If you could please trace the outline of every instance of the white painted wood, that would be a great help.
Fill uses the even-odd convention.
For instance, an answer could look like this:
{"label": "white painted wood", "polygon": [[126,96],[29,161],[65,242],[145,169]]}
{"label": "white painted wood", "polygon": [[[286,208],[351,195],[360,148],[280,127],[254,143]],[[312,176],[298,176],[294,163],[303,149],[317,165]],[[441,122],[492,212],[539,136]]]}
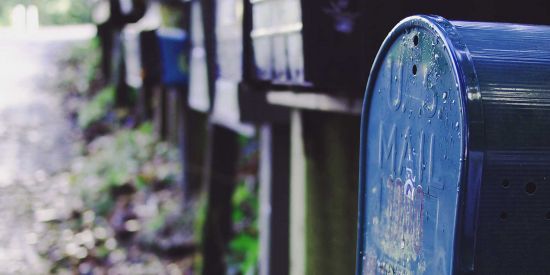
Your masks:
{"label": "white painted wood", "polygon": [[305,109],[340,113],[361,114],[362,108],[362,99],[353,99],[344,97],[340,97],[317,93],[300,93],[289,91],[269,91],[267,94],[267,100],[270,104],[279,105],[301,109]]}
{"label": "white painted wood", "polygon": [[271,228],[271,208],[272,162],[272,132],[271,127],[267,124],[261,126],[260,131],[260,182],[259,190],[260,208],[259,226],[260,232],[260,275],[270,275],[270,266]]}
{"label": "white painted wood", "polygon": [[302,121],[300,111],[294,109],[291,114],[291,141],[290,198],[290,275],[301,275],[305,274],[306,262],[306,196],[306,161],[304,147]]}

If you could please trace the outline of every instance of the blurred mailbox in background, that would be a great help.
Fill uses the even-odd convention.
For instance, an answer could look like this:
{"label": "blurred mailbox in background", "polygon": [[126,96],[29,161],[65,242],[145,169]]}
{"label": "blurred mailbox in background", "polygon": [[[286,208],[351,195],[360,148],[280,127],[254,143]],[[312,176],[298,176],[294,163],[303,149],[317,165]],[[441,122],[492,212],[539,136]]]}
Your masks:
{"label": "blurred mailbox in background", "polygon": [[162,73],[162,81],[164,85],[171,86],[183,86],[187,84],[189,76],[189,71],[187,51],[189,42],[188,35],[184,30],[175,28],[162,28],[157,31],[159,42],[159,47],[161,55]]}
{"label": "blurred mailbox in background", "polygon": [[353,0],[349,1],[315,1],[285,0],[281,1],[267,0],[251,0],[253,17],[252,36],[255,61],[255,79],[274,84],[342,90],[351,87],[355,87],[363,83],[361,79],[365,70],[363,59],[363,40],[365,32],[364,20],[366,15],[362,1]]}
{"label": "blurred mailbox in background", "polygon": [[151,68],[149,62],[145,61],[145,64],[142,64],[143,60],[142,55],[146,56],[153,55],[153,52],[157,52],[154,47],[141,42],[142,33],[153,32],[161,25],[160,10],[159,3],[152,3],[148,5],[145,15],[140,20],[135,23],[127,24],[122,31],[122,36],[126,74],[126,82],[131,88],[138,89],[142,88],[144,75],[143,69],[144,67]]}
{"label": "blurred mailbox in background", "polygon": [[233,130],[246,136],[253,136],[254,130],[252,126],[241,122],[241,113],[238,98],[238,86],[243,77],[243,58],[244,50],[243,43],[244,15],[244,0],[229,1],[215,0],[216,22],[215,21],[216,71],[215,94],[213,106],[213,122]]}
{"label": "blurred mailbox in background", "polygon": [[550,252],[550,141],[550,44],[550,27],[492,23],[450,22],[440,17],[414,16],[404,20],[395,27],[382,46],[376,60],[367,86],[362,125],[358,251],[358,274],[453,274],[467,272],[479,274],[541,274],[550,269],[550,262],[546,259]]}

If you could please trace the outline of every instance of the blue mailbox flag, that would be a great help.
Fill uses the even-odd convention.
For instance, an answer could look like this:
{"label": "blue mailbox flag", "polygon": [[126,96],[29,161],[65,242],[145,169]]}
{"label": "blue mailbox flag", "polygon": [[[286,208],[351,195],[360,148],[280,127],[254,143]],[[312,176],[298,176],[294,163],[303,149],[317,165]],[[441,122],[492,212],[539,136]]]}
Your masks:
{"label": "blue mailbox flag", "polygon": [[187,85],[189,78],[188,53],[189,43],[187,34],[184,30],[173,28],[162,28],[157,31],[162,67],[162,77],[161,79],[163,84],[169,86],[182,86]]}
{"label": "blue mailbox flag", "polygon": [[487,274],[544,274],[550,270],[550,262],[546,258],[550,253],[550,118],[550,27],[490,23],[450,22],[440,17],[414,16],[400,22],[387,37],[377,56],[367,85],[362,120],[357,274],[451,274],[466,273]]}

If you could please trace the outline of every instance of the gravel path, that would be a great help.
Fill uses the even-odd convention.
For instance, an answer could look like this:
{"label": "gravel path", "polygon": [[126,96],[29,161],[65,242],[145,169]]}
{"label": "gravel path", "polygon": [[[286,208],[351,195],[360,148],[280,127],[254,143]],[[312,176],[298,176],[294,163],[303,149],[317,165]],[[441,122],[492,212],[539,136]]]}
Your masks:
{"label": "gravel path", "polygon": [[44,274],[48,264],[42,261],[38,255],[37,244],[42,232],[47,229],[43,222],[57,216],[70,198],[67,176],[59,173],[71,165],[73,154],[74,135],[63,112],[61,94],[54,87],[56,74],[55,57],[67,53],[71,46],[77,43],[85,43],[93,34],[93,29],[89,26],[66,28],[48,28],[32,34],[17,34],[5,29],[0,29],[0,262],[0,274]]}

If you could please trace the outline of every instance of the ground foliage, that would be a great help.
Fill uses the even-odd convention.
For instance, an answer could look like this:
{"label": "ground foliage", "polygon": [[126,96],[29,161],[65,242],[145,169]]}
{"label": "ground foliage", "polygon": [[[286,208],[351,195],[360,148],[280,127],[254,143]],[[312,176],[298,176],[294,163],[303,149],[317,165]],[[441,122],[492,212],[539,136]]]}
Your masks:
{"label": "ground foliage", "polygon": [[[200,274],[202,258],[198,250],[208,207],[205,194],[191,202],[182,204],[182,196],[178,181],[181,177],[179,151],[173,144],[159,141],[151,124],[147,122],[138,125],[133,108],[115,108],[115,87],[103,81],[99,69],[98,43],[95,39],[89,44],[75,48],[59,62],[59,87],[63,94],[66,111],[69,119],[76,131],[81,133],[80,154],[65,175],[75,196],[68,208],[72,210],[64,217],[50,221],[49,240],[41,245],[42,255],[52,262],[52,272],[68,271],[86,273],[91,270],[127,274]],[[232,200],[233,237],[227,247],[226,260],[229,274],[257,274],[259,257],[258,200],[258,174],[259,152],[257,138],[241,137],[237,181]]]}
{"label": "ground foliage", "polygon": [[[66,112],[76,131],[81,133],[80,155],[73,160],[73,165],[63,175],[69,183],[74,197],[68,202],[66,214],[44,219],[49,228],[39,246],[42,256],[51,262],[51,273],[78,273],[87,274],[91,272],[123,274],[192,274],[197,238],[194,234],[200,204],[196,202],[183,205],[178,181],[181,177],[179,153],[175,146],[158,140],[150,123],[135,124],[133,109],[115,109],[114,104],[114,87],[102,84],[98,70],[97,43],[93,42],[88,45],[75,48],[70,54],[62,58],[59,63],[60,68],[59,87],[64,93]],[[84,78],[87,83],[77,83]]]}

